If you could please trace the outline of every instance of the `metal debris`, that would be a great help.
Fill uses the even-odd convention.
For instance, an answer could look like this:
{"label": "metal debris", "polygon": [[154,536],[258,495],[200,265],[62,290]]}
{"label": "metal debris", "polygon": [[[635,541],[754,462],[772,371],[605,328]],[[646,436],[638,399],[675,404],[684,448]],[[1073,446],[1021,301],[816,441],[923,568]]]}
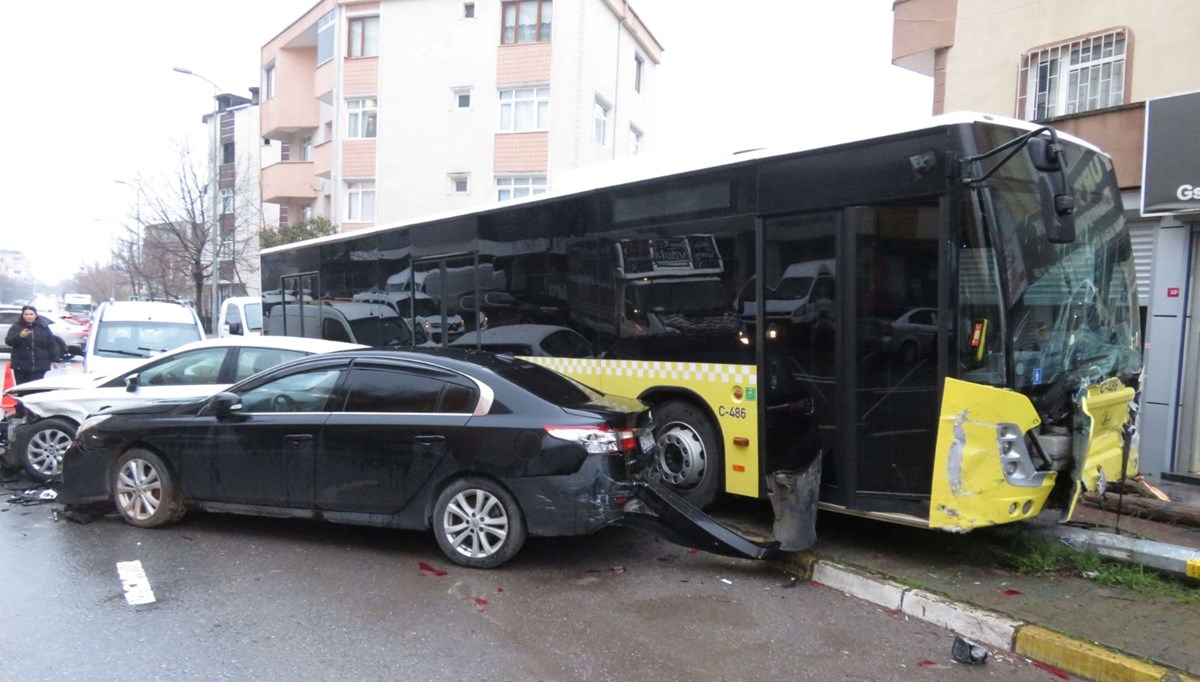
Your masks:
{"label": "metal debris", "polygon": [[952,659],[957,662],[972,665],[979,665],[985,663],[989,653],[987,649],[976,643],[960,636],[956,636],[952,648]]}

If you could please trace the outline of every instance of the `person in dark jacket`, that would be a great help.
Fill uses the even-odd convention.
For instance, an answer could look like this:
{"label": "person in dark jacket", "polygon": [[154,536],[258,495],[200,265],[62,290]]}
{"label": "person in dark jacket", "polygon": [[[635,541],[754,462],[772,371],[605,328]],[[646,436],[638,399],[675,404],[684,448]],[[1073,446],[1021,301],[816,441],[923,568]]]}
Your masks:
{"label": "person in dark jacket", "polygon": [[57,360],[58,345],[47,323],[39,317],[36,309],[31,306],[23,306],[21,312],[21,318],[11,326],[6,335],[6,345],[10,347],[10,361],[16,384],[41,379]]}

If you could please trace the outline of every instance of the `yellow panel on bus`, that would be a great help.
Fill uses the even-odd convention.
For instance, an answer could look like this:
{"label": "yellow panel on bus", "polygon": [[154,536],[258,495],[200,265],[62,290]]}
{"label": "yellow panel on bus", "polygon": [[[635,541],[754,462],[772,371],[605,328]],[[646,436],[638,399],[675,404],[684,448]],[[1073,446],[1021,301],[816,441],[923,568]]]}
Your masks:
{"label": "yellow panel on bus", "polygon": [[758,392],[756,367],[752,365],[686,362],[529,357],[522,358],[567,375],[602,392],[638,398],[652,388],[662,387],[683,389],[701,398],[717,422],[719,432],[715,435],[723,445],[725,464],[724,476],[726,492],[758,498],[762,484],[759,468],[758,415]]}
{"label": "yellow panel on bus", "polygon": [[1037,413],[1027,396],[1006,389],[996,388],[948,378],[945,383],[940,414],[929,513],[929,525],[934,528],[966,531],[979,527],[1011,522],[1030,517],[1040,512],[1054,485],[1057,474],[1050,472],[1026,478],[1021,486],[1010,483],[1003,468],[1006,462],[1001,458],[1002,443],[1008,437],[1014,447],[1024,448],[1024,434],[1041,423]]}

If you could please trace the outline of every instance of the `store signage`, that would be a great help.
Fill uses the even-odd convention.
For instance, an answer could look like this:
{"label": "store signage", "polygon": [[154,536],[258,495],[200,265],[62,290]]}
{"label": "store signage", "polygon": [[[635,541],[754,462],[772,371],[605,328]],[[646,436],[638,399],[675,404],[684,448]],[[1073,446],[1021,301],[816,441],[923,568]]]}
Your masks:
{"label": "store signage", "polygon": [[1142,213],[1146,216],[1200,211],[1200,91],[1186,94],[1152,99],[1147,102],[1142,191]]}

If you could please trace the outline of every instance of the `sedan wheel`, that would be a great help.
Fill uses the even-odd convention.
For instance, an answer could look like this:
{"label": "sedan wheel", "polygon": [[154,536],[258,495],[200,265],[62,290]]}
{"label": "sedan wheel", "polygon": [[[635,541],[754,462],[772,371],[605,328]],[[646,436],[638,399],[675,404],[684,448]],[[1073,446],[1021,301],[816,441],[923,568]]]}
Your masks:
{"label": "sedan wheel", "polygon": [[434,517],[434,531],[441,550],[455,563],[474,568],[492,568],[500,565],[512,558],[522,546],[526,536],[525,522],[518,506],[508,491],[491,480],[480,478],[466,478],[454,482],[441,493],[435,506]]}
{"label": "sedan wheel", "polygon": [[37,480],[48,481],[61,476],[62,456],[73,443],[73,436],[75,429],[71,424],[61,419],[53,418],[42,420],[32,429],[23,449],[23,463],[28,473]]}
{"label": "sedan wheel", "polygon": [[176,485],[162,460],[153,453],[146,450],[133,449],[127,452],[118,460],[113,476],[112,489],[117,510],[128,523],[142,527],[153,527],[181,518],[185,509]]}

